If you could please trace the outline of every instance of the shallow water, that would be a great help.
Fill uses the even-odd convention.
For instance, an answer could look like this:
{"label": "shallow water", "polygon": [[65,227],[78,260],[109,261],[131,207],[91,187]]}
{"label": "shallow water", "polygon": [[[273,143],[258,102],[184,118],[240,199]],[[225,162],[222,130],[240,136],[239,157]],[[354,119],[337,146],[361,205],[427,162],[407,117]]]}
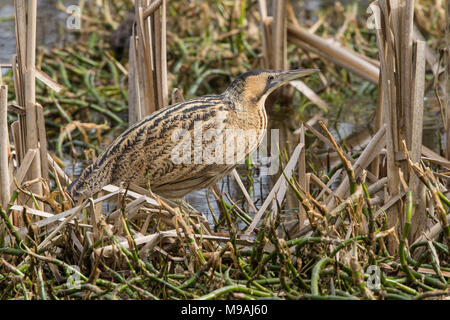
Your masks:
{"label": "shallow water", "polygon": [[[55,44],[59,45],[63,45],[65,41],[70,41],[71,33],[65,27],[66,20],[68,15],[57,8],[55,0],[39,0],[37,3],[37,46],[51,46]],[[11,55],[15,53],[16,49],[15,39],[14,14],[14,0],[0,0],[0,64],[4,64],[9,63]],[[73,4],[77,4],[77,0],[63,0],[62,3],[67,6]]]}

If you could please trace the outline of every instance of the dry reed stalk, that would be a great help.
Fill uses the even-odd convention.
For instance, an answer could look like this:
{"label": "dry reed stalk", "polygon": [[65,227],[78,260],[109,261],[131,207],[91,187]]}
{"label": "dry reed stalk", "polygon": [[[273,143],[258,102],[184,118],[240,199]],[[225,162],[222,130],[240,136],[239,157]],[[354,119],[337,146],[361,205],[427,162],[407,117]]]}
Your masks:
{"label": "dry reed stalk", "polygon": [[[138,22],[138,38],[140,46],[139,55],[138,66],[141,71],[140,74],[141,75],[145,90],[141,94],[145,102],[143,110],[143,116],[150,114],[157,109],[157,95],[153,71],[154,69],[154,53],[152,49],[151,27],[149,18],[145,19],[143,17],[143,7],[137,7],[138,13],[136,17]],[[149,1],[141,1],[141,4],[147,3]]]}
{"label": "dry reed stalk", "polygon": [[427,147],[423,145],[422,146],[421,148],[422,158],[434,163],[435,163],[449,170],[450,170],[450,161],[435,152]]}
{"label": "dry reed stalk", "polygon": [[266,17],[263,21],[264,34],[266,37],[267,54],[266,56],[267,58],[262,60],[263,63],[267,63],[267,65],[263,65],[263,68],[269,68],[270,64],[273,59],[273,44],[271,40],[272,38],[272,23],[273,17],[266,16]]}
{"label": "dry reed stalk", "polygon": [[272,40],[273,58],[271,62],[271,68],[275,70],[285,70],[288,68],[287,61],[287,31],[286,26],[287,22],[286,15],[286,0],[272,1],[273,7],[273,13],[272,36]]}
{"label": "dry reed stalk", "polygon": [[61,231],[66,224],[70,222],[73,218],[79,214],[84,207],[88,204],[89,200],[90,199],[86,199],[80,206],[69,215],[66,217],[64,219],[44,240],[38,245],[37,249],[40,250],[50,243],[55,236]]}
{"label": "dry reed stalk", "polygon": [[[14,143],[16,150],[16,159],[18,164],[20,165],[26,152],[25,149],[25,130],[26,126],[25,113],[21,114],[18,114],[18,120],[13,132],[15,134],[14,139]],[[12,66],[15,92],[17,101],[19,106],[24,110],[25,103],[22,86],[23,82],[21,79],[23,79],[22,75],[18,66],[19,66],[18,56],[14,56],[11,58]]]}
{"label": "dry reed stalk", "polygon": [[47,143],[45,123],[44,113],[42,105],[36,104],[37,117],[39,144],[40,158],[41,164],[40,164],[42,172],[42,178],[49,182],[49,171],[47,157],[48,152]]}
{"label": "dry reed stalk", "polygon": [[30,168],[32,163],[35,159],[37,152],[38,154],[38,150],[37,148],[35,149],[29,149],[24,158],[20,166],[16,172],[15,175],[15,179],[16,180],[11,182],[10,187],[11,192],[14,192],[17,188],[15,181],[18,182],[16,183],[20,185],[23,181],[26,176],[26,175]]}
{"label": "dry reed stalk", "polygon": [[[99,202],[95,203],[93,202],[91,203],[90,201],[90,204],[93,204],[92,212],[90,208],[90,213],[91,213],[95,215],[95,217],[90,216],[91,221],[95,221],[98,223],[99,223],[102,217],[102,212],[103,202]],[[98,199],[98,197],[102,197],[106,193],[102,190],[96,195]],[[120,200],[120,195],[118,195],[117,198],[116,204],[118,204],[119,206]],[[97,234],[97,236],[100,236],[100,234]]]}
{"label": "dry reed stalk", "polygon": [[[309,193],[309,184],[307,180],[306,173],[306,147],[304,147],[301,151],[299,156],[298,169],[298,182],[300,187],[307,193]],[[299,226],[302,227],[306,218],[306,213],[304,208],[299,202],[299,209],[300,207],[299,216]],[[300,128],[299,135],[300,135],[299,140],[300,144],[306,145],[305,142],[305,128],[303,123]]]}
{"label": "dry reed stalk", "polygon": [[258,0],[258,6],[260,18],[260,30],[261,34],[262,50],[262,63],[263,67],[265,67],[269,66],[270,56],[270,52],[268,42],[270,41],[268,35],[266,31],[265,22],[267,18],[267,5],[266,0]]}
{"label": "dry reed stalk", "polygon": [[111,185],[107,185],[101,190],[104,192],[108,194],[116,194],[122,196],[125,192],[126,191],[126,195],[131,198],[136,200],[137,199],[141,198],[145,199],[146,204],[156,207],[160,208],[159,204],[156,200],[149,196],[144,192],[140,193],[135,192],[131,190],[125,190],[115,186]]}
{"label": "dry reed stalk", "polygon": [[[409,176],[407,164],[403,161],[401,148],[402,140],[407,141],[408,149],[411,149],[412,135],[413,112],[410,98],[414,80],[412,74],[413,67],[412,65],[413,13],[414,1],[392,1],[380,0],[371,6],[375,19],[377,30],[377,41],[380,54],[381,70],[381,82],[378,87],[383,91],[381,95],[383,107],[383,121],[387,126],[387,155],[388,189],[389,197],[393,198],[400,194],[400,171],[404,174],[407,182],[409,182]],[[400,235],[404,217],[402,205],[400,204],[388,210],[388,227],[399,225],[398,231]],[[390,236],[388,248],[391,253],[397,252],[398,247]]]}
{"label": "dry reed stalk", "polygon": [[255,206],[242,181],[236,169],[233,169],[231,173],[233,177],[236,181],[238,185],[243,193],[249,206],[255,213],[258,211]]}
{"label": "dry reed stalk", "polygon": [[145,195],[137,198],[126,204],[124,208],[120,208],[108,215],[107,220],[108,221],[114,220],[120,218],[121,213],[122,209],[126,213],[127,219],[131,220],[136,214],[138,209],[140,208],[147,203]]}
{"label": "dry reed stalk", "polygon": [[139,121],[142,117],[142,113],[143,97],[140,96],[140,90],[139,90],[141,83],[138,76],[139,72],[137,68],[137,56],[136,45],[137,41],[135,34],[135,28],[133,27],[132,35],[130,40],[129,57],[128,98],[128,113],[129,115],[128,120],[130,125]]}
{"label": "dry reed stalk", "polygon": [[160,56],[161,70],[160,77],[159,81],[161,82],[162,99],[162,103],[161,108],[165,107],[165,106],[169,105],[168,96],[169,96],[168,81],[167,58],[167,0],[163,0],[161,7],[161,35],[160,40],[161,52]]}
{"label": "dry reed stalk", "polygon": [[[134,236],[134,241],[136,245],[140,245],[145,244],[145,248],[151,252],[155,247],[164,237],[168,237],[170,236],[176,238],[177,234],[176,230],[171,230],[167,231],[159,231],[150,235],[144,236]],[[106,257],[110,257],[112,253],[120,249],[116,245],[109,245],[99,248],[95,248],[94,251],[99,255]],[[128,250],[129,247],[129,241],[123,241],[119,244]]]}
{"label": "dry reed stalk", "polygon": [[152,15],[160,6],[162,4],[162,0],[155,0],[147,7],[145,9],[143,13],[143,18],[146,19]]}
{"label": "dry reed stalk", "polygon": [[[77,206],[73,208],[57,214],[48,214],[47,218],[37,221],[33,226],[38,230],[53,224],[57,222],[64,222],[68,216],[72,216],[76,212],[81,212],[81,210],[85,208],[89,205],[86,201],[81,205]],[[118,194],[118,189],[117,191],[106,195],[101,197],[94,200],[94,204],[100,203],[104,201],[109,199]],[[22,211],[26,207],[22,206],[16,205],[10,209],[16,214]],[[28,227],[22,227],[17,232],[21,237],[25,236],[28,232]],[[32,213],[41,216],[45,216],[45,211],[43,215],[42,211],[26,208]],[[72,223],[74,219],[71,219],[65,223]],[[8,240],[9,236],[5,239]]]}
{"label": "dry reed stalk", "polygon": [[[29,150],[38,148],[38,133],[36,107],[36,80],[35,71],[36,49],[36,27],[37,5],[37,0],[29,0],[27,3],[27,15],[26,38],[26,68],[24,73],[25,83],[25,100],[26,122],[26,149]],[[41,177],[40,159],[40,155],[37,153],[32,162],[29,170],[28,179],[33,180]],[[35,184],[31,187],[31,191],[36,194],[42,195],[42,189],[41,184]]]}
{"label": "dry reed stalk", "polygon": [[90,221],[91,226],[92,224],[93,230],[93,242],[100,240],[101,236],[101,230],[99,229],[99,225],[101,217],[101,206],[99,211],[99,208],[94,202],[92,198],[89,198],[89,205],[88,210]]}
{"label": "dry reed stalk", "polygon": [[[0,192],[1,190],[0,199],[0,205],[5,209],[10,200],[10,196],[9,155],[10,153],[7,116],[8,104],[8,87],[0,82]],[[0,233],[2,231],[0,228]]]}
{"label": "dry reed stalk", "polygon": [[[153,250],[157,244],[162,242],[163,239],[168,238],[176,238],[180,235],[183,238],[187,236],[184,233],[182,227],[177,230],[158,231],[150,235],[143,236],[141,235],[133,235],[133,238],[136,245],[141,245],[146,244],[145,249]],[[194,238],[201,238],[207,240],[226,243],[230,241],[230,237],[209,235],[205,235],[193,234]],[[117,245],[109,245],[94,249],[98,254],[102,254],[108,258],[114,251],[118,250]],[[249,246],[253,245],[253,242],[246,240],[236,239],[236,244],[245,246]],[[120,242],[120,245],[129,250],[129,242],[125,240]],[[206,257],[208,257],[207,252],[202,253]],[[144,254],[148,254],[148,252]]]}
{"label": "dry reed stalk", "polygon": [[136,28],[133,29],[133,34],[130,43],[130,74],[135,76],[136,82],[131,81],[131,85],[129,89],[129,102],[130,124],[155,111],[168,105],[167,53],[166,50],[166,11],[167,5],[166,0],[159,0],[151,2],[147,0],[139,0],[136,4]]}
{"label": "dry reed stalk", "polygon": [[292,86],[299,91],[306,97],[311,101],[321,108],[323,111],[327,111],[331,109],[330,108],[326,102],[303,82],[304,81],[298,80],[294,80],[296,81],[291,81],[290,84]]}
{"label": "dry reed stalk", "polygon": [[152,43],[152,49],[154,52],[154,60],[153,64],[154,72],[154,77],[156,84],[157,105],[157,109],[164,107],[163,100],[163,94],[161,78],[162,74],[161,57],[161,12],[160,6],[162,5],[160,3],[157,8],[153,14],[150,20],[151,29],[149,30],[151,35],[153,36]]}
{"label": "dry reed stalk", "polygon": [[[400,86],[402,94],[400,95],[404,117],[405,136],[408,148],[411,149],[411,145],[413,136],[412,129],[412,124],[414,123],[413,114],[413,110],[411,106],[413,90],[412,66],[413,50],[413,34],[414,0],[400,0],[399,18],[402,23],[397,37],[401,41],[401,45],[399,49],[399,65],[401,74],[400,79]],[[419,58],[425,60],[425,54]],[[425,68],[423,68],[422,72],[425,73]],[[423,104],[423,96],[422,98],[422,106]],[[422,122],[420,124],[422,127]]]}
{"label": "dry reed stalk", "polygon": [[[17,56],[12,58],[13,71],[17,66],[20,73],[15,75],[15,80],[20,84],[24,83],[23,73],[26,68],[26,28],[26,5],[25,0],[18,0],[14,1],[15,9],[15,27],[16,37],[16,48]],[[23,91],[16,87],[16,94],[19,102],[22,102],[26,99],[23,95]],[[25,105],[20,103],[23,107]]]}
{"label": "dry reed stalk", "polygon": [[72,181],[71,180],[64,171],[57,163],[52,157],[48,152],[46,156],[48,164],[53,170],[55,172],[56,172],[58,179],[63,186],[70,185],[70,184]]}
{"label": "dry reed stalk", "polygon": [[[383,90],[378,90],[377,102],[375,118],[374,128],[377,132],[381,127],[382,125],[383,115]],[[370,166],[370,170],[369,171],[373,174],[375,178],[379,178],[380,162],[380,156],[377,156],[374,160]],[[379,77],[379,82],[377,83],[382,83],[382,78],[381,71]]]}
{"label": "dry reed stalk", "polygon": [[26,44],[24,35],[26,34],[26,7],[25,0],[14,0],[15,10],[15,23],[16,27],[15,29],[17,42],[17,49],[18,49],[17,53],[22,64],[22,70],[24,70],[26,58],[26,50],[25,52]]}
{"label": "dry reed stalk", "polygon": [[[435,54],[433,50],[427,45],[425,47],[426,53],[425,57],[428,64],[434,74],[436,74],[438,67],[439,59]],[[422,41],[427,41],[421,33],[416,23],[414,23],[413,28],[413,39],[417,41],[417,40]]]}
{"label": "dry reed stalk", "polygon": [[[411,140],[411,150],[410,155],[411,159],[414,163],[418,163],[421,158],[422,140],[424,95],[425,91],[425,65],[426,61],[425,56],[425,50],[426,46],[424,41],[417,41],[415,51],[415,60],[413,92],[413,97],[412,101],[413,105],[412,111]],[[410,178],[410,187],[416,200],[414,204],[413,209],[410,236],[410,241],[420,236],[426,228],[428,218],[426,214],[425,186],[420,182],[417,176],[413,174]]]}
{"label": "dry reed stalk", "polygon": [[[313,173],[308,173],[310,176],[310,180],[315,183],[318,187],[322,188],[321,193],[324,192],[322,193],[328,192],[326,193],[330,194],[334,191],[327,186],[327,185],[322,182],[322,180]],[[319,197],[316,197],[316,200],[320,200],[321,197],[317,196]],[[319,194],[320,196],[320,193]]]}
{"label": "dry reed stalk", "polygon": [[[277,70],[288,70],[287,49],[287,31],[286,27],[287,23],[287,0],[280,0],[278,1],[272,1],[272,11],[273,17],[264,19],[264,23],[269,22],[269,24],[265,25],[266,31],[265,33],[268,37],[268,41],[270,44],[270,53],[267,60],[269,65],[263,67],[265,68]],[[266,104],[269,114],[272,108],[273,101],[288,100],[290,100],[292,90],[288,87],[283,87],[271,96]],[[289,139],[289,134],[284,127],[281,131],[280,140],[280,148],[284,148],[284,147]],[[269,120],[273,125],[273,121],[271,121],[269,116]]]}
{"label": "dry reed stalk", "polygon": [[59,93],[64,87],[55,81],[42,71],[40,69],[36,68],[35,70],[35,74],[36,78],[46,85],[48,87],[57,93]]}
{"label": "dry reed stalk", "polygon": [[364,78],[374,83],[378,83],[379,74],[379,70],[377,67],[363,59],[358,55],[350,50],[337,45],[326,40],[292,24],[288,24],[287,28],[288,32],[288,40],[304,49],[309,50],[333,62],[346,68]]}
{"label": "dry reed stalk", "polygon": [[[45,218],[49,218],[55,216],[53,215],[55,214],[44,211],[35,209],[33,209],[20,205],[14,205],[9,208],[13,211],[16,211],[23,212],[24,208],[25,210],[26,208],[27,214]],[[62,219],[58,220],[61,222],[64,220]],[[74,222],[72,221],[71,223],[73,224]]]}

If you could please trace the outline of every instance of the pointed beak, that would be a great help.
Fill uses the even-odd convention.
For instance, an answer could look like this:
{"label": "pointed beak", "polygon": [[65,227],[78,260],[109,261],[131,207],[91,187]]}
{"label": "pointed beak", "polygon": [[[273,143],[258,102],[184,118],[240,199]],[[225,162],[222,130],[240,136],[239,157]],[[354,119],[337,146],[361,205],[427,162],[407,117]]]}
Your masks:
{"label": "pointed beak", "polygon": [[320,69],[294,69],[296,70],[282,71],[274,75],[274,79],[269,83],[266,89],[266,93],[269,93],[282,86],[293,80],[315,73],[320,71]]}

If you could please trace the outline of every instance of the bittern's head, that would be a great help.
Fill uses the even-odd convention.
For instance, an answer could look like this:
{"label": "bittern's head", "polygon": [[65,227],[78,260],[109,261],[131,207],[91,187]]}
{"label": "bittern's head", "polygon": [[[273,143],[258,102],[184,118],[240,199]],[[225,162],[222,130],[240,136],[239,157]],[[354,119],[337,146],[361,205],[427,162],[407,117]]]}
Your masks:
{"label": "bittern's head", "polygon": [[235,100],[236,103],[241,103],[244,105],[254,105],[263,106],[266,99],[272,92],[291,81],[296,79],[319,71],[319,69],[297,69],[286,71],[270,70],[253,70],[240,75],[233,81],[226,91],[225,94],[229,95],[231,99]]}

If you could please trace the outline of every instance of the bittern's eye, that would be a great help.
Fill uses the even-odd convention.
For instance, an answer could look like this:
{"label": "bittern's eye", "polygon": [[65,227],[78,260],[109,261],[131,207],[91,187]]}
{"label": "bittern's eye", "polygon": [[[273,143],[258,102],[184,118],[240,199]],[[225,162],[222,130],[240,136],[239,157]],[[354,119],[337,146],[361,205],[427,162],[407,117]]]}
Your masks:
{"label": "bittern's eye", "polygon": [[269,75],[268,77],[268,81],[270,81],[274,79],[274,76],[273,75]]}

